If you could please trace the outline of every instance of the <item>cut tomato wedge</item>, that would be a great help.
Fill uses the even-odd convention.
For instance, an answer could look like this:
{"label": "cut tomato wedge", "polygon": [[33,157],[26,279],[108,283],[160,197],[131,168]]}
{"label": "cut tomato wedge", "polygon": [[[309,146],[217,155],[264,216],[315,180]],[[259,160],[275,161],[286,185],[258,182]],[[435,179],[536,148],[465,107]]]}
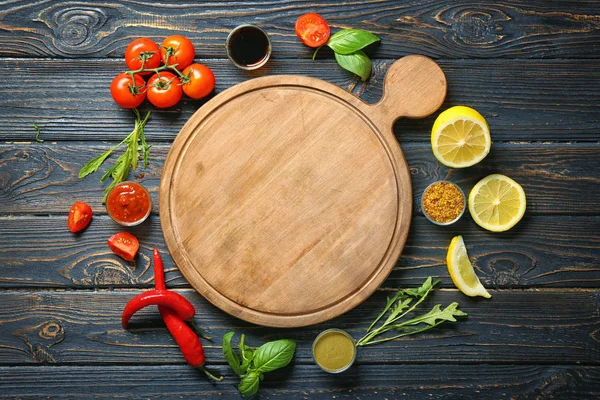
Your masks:
{"label": "cut tomato wedge", "polygon": [[113,252],[122,258],[127,261],[132,261],[135,257],[139,248],[139,242],[137,238],[133,235],[127,232],[121,232],[114,235],[108,239],[108,245]]}
{"label": "cut tomato wedge", "polygon": [[84,229],[89,225],[92,218],[92,209],[88,204],[83,202],[78,201],[73,204],[70,210],[67,223],[70,231],[75,233]]}
{"label": "cut tomato wedge", "polygon": [[330,36],[330,28],[325,19],[316,13],[308,13],[299,17],[295,25],[295,31],[299,39],[307,46],[315,48],[325,44],[328,40]]}

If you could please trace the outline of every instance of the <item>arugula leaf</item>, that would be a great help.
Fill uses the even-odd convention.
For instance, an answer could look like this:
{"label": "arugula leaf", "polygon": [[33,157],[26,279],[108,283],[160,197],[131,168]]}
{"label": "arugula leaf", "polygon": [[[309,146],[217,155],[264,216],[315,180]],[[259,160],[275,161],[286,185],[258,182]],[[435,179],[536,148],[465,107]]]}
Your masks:
{"label": "arugula leaf", "polygon": [[110,149],[106,152],[94,158],[82,167],[78,174],[78,178],[83,178],[91,173],[96,172],[101,165],[120,144]]}
{"label": "arugula leaf", "polygon": [[[393,298],[387,298],[386,305],[383,311],[369,327],[363,337],[357,342],[357,346],[365,346],[392,340],[409,335],[419,333],[435,327],[445,322],[456,322],[456,317],[466,316],[467,314],[458,309],[458,303],[452,303],[443,310],[440,304],[434,306],[429,312],[403,322],[396,323],[409,313],[415,310],[418,305],[426,299],[429,294],[440,281],[433,281],[430,276],[419,288],[412,289],[399,290]],[[379,327],[374,328],[378,321],[389,312],[389,316]],[[392,330],[403,332],[394,336],[381,336]],[[416,298],[416,303],[412,303]],[[383,337],[378,340],[377,337]]]}
{"label": "arugula leaf", "polygon": [[355,74],[360,76],[363,81],[367,80],[371,74],[372,66],[371,62],[367,55],[362,51],[360,50],[354,53],[345,55],[337,53],[335,53],[336,60],[341,67]]}
{"label": "arugula leaf", "polygon": [[236,374],[236,375],[241,376],[240,365],[240,360],[238,356],[231,346],[231,340],[235,333],[233,332],[229,332],[223,336],[223,354],[228,363],[232,369]]}
{"label": "arugula leaf", "polygon": [[422,323],[424,323],[431,326],[435,325],[437,320],[456,322],[455,316],[466,316],[467,314],[462,311],[457,309],[458,305],[458,302],[453,302],[443,310],[441,310],[441,304],[438,304],[433,307],[431,311],[421,316],[412,319],[401,324],[399,324],[403,326],[410,325],[416,325]]}
{"label": "arugula leaf", "polygon": [[143,168],[146,169],[149,157],[149,151],[151,146],[147,144],[144,132],[142,130],[141,137],[141,146],[143,157]]}
{"label": "arugula leaf", "polygon": [[238,390],[243,396],[248,397],[253,395],[257,393],[259,387],[260,379],[259,373],[254,371],[250,371],[247,375],[242,378],[242,380],[238,386]]}
{"label": "arugula leaf", "polygon": [[294,354],[296,346],[296,342],[288,339],[279,340],[270,342],[264,344],[257,349],[253,360],[256,371],[261,372],[269,372],[287,366],[291,360]]}
{"label": "arugula leaf", "polygon": [[370,32],[358,29],[343,29],[331,36],[326,45],[332,49],[335,53],[343,55],[348,55],[358,51],[373,43],[377,42],[381,39]]}
{"label": "arugula leaf", "polygon": [[433,282],[431,277],[428,277],[426,280],[419,288],[415,289],[407,289],[402,291],[407,295],[414,297],[422,297],[426,295],[432,288],[442,282],[439,280]]}
{"label": "arugula leaf", "polygon": [[139,151],[142,150],[142,155],[144,162],[144,169],[146,168],[149,156],[149,152],[150,146],[147,144],[144,132],[144,128],[150,116],[149,111],[143,120],[138,110],[134,109],[136,117],[135,126],[132,132],[121,142],[104,153],[92,159],[82,167],[78,174],[78,178],[83,178],[92,173],[97,171],[110,154],[124,143],[127,147],[124,153],[118,157],[114,165],[105,172],[100,181],[104,182],[108,177],[112,177],[113,181],[105,190],[103,202],[104,204],[111,189],[119,183],[127,179],[130,169],[136,170],[140,156]]}
{"label": "arugula leaf", "polygon": [[393,308],[390,314],[390,315],[384,324],[385,325],[386,325],[394,321],[399,318],[399,316],[403,314],[404,310],[406,310],[409,306],[413,299],[409,298],[402,301],[397,302],[395,306]]}

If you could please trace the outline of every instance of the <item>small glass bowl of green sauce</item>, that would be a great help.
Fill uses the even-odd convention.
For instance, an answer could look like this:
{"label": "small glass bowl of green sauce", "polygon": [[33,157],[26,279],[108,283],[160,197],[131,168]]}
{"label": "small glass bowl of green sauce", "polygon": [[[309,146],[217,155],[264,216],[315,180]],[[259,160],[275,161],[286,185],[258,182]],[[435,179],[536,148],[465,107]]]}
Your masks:
{"label": "small glass bowl of green sauce", "polygon": [[340,373],[346,371],[354,362],[356,358],[356,346],[354,341],[348,333],[339,329],[329,329],[320,333],[313,342],[312,348],[313,358],[315,362],[323,371],[334,374]]}

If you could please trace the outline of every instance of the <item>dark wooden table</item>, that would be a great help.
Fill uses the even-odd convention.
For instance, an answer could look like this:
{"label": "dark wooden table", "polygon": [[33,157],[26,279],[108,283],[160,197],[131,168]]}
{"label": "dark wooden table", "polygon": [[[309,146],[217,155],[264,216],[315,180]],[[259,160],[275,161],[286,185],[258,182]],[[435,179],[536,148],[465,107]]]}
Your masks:
{"label": "dark wooden table", "polygon": [[[0,14],[0,397],[39,398],[129,397],[144,398],[238,398],[235,379],[221,355],[220,338],[231,329],[248,335],[251,346],[282,336],[297,339],[298,349],[293,365],[269,375],[261,385],[262,398],[300,398],[472,398],[489,399],[522,398],[589,399],[600,397],[600,1],[371,1],[341,2],[263,1],[159,3],[127,1],[100,2],[24,1],[2,2]],[[443,109],[459,104],[475,107],[488,119],[494,141],[490,155],[477,166],[463,170],[447,169],[435,161],[429,143],[430,130],[437,113],[426,120],[399,121],[394,128],[411,168],[415,200],[428,183],[441,178],[456,181],[466,192],[487,173],[503,173],[523,184],[529,207],[523,220],[509,232],[497,234],[482,230],[467,216],[450,229],[434,226],[415,208],[408,243],[393,272],[379,291],[357,308],[327,323],[301,329],[283,330],[264,328],[236,320],[210,305],[188,285],[166,255],[168,285],[192,301],[199,311],[196,319],[217,339],[205,345],[210,367],[226,376],[224,383],[211,384],[187,365],[155,310],[144,310],[132,331],[121,330],[120,313],[127,299],[152,286],[151,249],[156,246],[167,254],[156,209],[148,222],[132,230],[143,246],[135,262],[127,263],[110,252],[105,240],[118,230],[101,205],[103,187],[97,174],[79,181],[78,170],[88,160],[126,136],[133,127],[132,113],[114,104],[108,90],[112,78],[122,69],[125,46],[140,34],[158,40],[176,32],[190,37],[196,46],[198,60],[215,70],[218,93],[242,81],[269,74],[300,74],[326,79],[373,103],[380,97],[384,73],[393,60],[413,52],[433,57],[446,72],[449,88]],[[387,295],[397,288],[418,286],[428,275],[443,280],[433,300],[445,304],[456,300],[469,317],[421,335],[361,350],[355,367],[338,376],[324,374],[311,361],[310,345],[318,332],[330,327],[344,328],[358,339],[378,312]],[[296,17],[310,10],[320,12],[335,30],[348,27],[368,29],[383,39],[368,51],[374,62],[374,74],[367,84],[338,67],[329,51],[322,51],[317,61],[293,34]],[[179,106],[161,112],[146,104],[141,109],[154,111],[145,133],[153,146],[148,170],[133,176],[149,188],[156,204],[161,169],[170,145],[182,125],[205,101],[185,101]],[[240,23],[257,23],[270,34],[274,45],[273,59],[259,72],[243,73],[227,61],[224,44],[227,33]],[[481,280],[494,297],[490,300],[468,298],[453,288],[444,259],[451,237],[462,233]],[[90,228],[78,236],[66,230],[66,215],[74,200],[88,201],[96,213]],[[39,125],[44,143],[35,142],[34,122]]]}

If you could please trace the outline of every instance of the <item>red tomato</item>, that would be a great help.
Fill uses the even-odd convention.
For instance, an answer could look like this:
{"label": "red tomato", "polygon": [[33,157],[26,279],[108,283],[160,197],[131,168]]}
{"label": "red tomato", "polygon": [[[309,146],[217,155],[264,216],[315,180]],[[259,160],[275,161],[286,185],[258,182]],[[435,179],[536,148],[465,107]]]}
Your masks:
{"label": "red tomato", "polygon": [[214,90],[215,84],[215,77],[211,69],[202,64],[194,63],[186,68],[183,72],[185,75],[189,76],[189,81],[182,86],[184,93],[192,99],[200,99],[208,95]]}
{"label": "red tomato", "polygon": [[78,201],[73,204],[70,210],[67,223],[68,223],[68,229],[72,232],[76,232],[80,231],[84,229],[90,224],[92,217],[92,211],[91,207],[87,204],[83,202]]}
{"label": "red tomato", "polygon": [[125,108],[133,108],[137,107],[145,100],[146,96],[144,89],[144,79],[138,75],[134,75],[135,80],[129,75],[125,73],[121,73],[112,80],[110,89],[112,97],[117,104]]}
{"label": "red tomato", "polygon": [[182,97],[182,88],[180,85],[180,80],[173,74],[169,72],[162,72],[159,74],[155,74],[148,80],[147,91],[148,100],[154,105],[159,108],[167,108],[176,105]]}
{"label": "red tomato", "polygon": [[113,252],[127,261],[132,261],[135,257],[139,248],[139,242],[137,238],[133,235],[127,232],[121,232],[114,235],[108,239],[108,245]]}
{"label": "red tomato", "polygon": [[161,56],[164,64],[169,65],[178,64],[176,69],[183,70],[193,62],[195,55],[195,50],[193,45],[190,40],[180,35],[168,36],[162,43],[161,48]]}
{"label": "red tomato", "polygon": [[[127,65],[130,70],[137,70],[141,68],[142,64],[141,53],[151,54],[149,58],[147,58],[143,68],[150,69],[159,67],[161,63],[161,55],[159,46],[152,40],[145,38],[140,38],[131,42],[128,46],[125,52],[125,60]],[[142,75],[148,75],[152,72],[139,73]]]}
{"label": "red tomato", "polygon": [[299,17],[295,25],[295,31],[298,37],[305,45],[315,48],[325,44],[328,40],[330,36],[330,28],[326,21],[319,14],[313,13],[308,13]]}

